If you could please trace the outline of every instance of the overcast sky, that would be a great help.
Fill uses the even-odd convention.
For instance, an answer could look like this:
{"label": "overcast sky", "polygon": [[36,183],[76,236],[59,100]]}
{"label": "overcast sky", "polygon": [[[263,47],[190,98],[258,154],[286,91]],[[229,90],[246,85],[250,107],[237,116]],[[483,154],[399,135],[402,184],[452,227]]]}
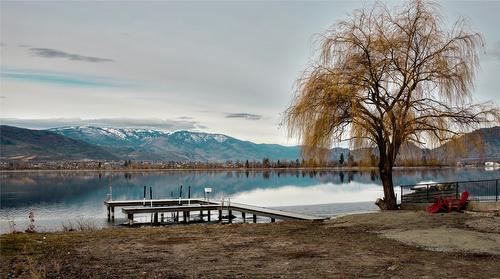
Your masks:
{"label": "overcast sky", "polygon": [[[184,129],[220,133],[260,143],[296,144],[294,140],[287,139],[285,129],[279,126],[282,114],[291,101],[294,81],[304,68],[314,49],[312,35],[323,31],[338,20],[345,19],[348,13],[363,6],[363,2],[92,2],[13,2],[1,1],[1,54],[0,115],[3,124],[34,128],[89,124],[105,126],[157,128],[171,130]],[[481,66],[474,95],[478,101],[492,100],[499,104],[500,43],[499,18],[500,1],[482,2],[475,1],[465,2],[441,2],[442,10],[450,23],[460,16],[468,18],[473,30],[481,32],[485,36],[487,53],[481,57]]]}

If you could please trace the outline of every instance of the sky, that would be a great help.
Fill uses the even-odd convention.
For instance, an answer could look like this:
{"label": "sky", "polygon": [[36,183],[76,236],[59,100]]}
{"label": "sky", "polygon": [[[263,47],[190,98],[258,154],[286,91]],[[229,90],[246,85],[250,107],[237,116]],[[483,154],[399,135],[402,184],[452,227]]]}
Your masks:
{"label": "sky", "polygon": [[[88,125],[175,130],[190,130],[224,134],[259,143],[297,144],[296,139],[288,139],[285,127],[280,126],[283,113],[291,102],[294,92],[294,83],[315,52],[314,35],[324,31],[337,21],[346,19],[350,12],[365,5],[371,5],[371,1],[289,2],[92,2],[0,1],[0,123],[38,129],[63,126]],[[440,3],[442,12],[450,23],[462,16],[467,18],[473,30],[483,33],[486,44],[486,53],[481,56],[481,65],[473,95],[476,101],[493,101],[500,104],[500,86],[497,80],[500,72],[500,17],[500,1],[445,1]],[[389,7],[396,2],[388,2]]]}

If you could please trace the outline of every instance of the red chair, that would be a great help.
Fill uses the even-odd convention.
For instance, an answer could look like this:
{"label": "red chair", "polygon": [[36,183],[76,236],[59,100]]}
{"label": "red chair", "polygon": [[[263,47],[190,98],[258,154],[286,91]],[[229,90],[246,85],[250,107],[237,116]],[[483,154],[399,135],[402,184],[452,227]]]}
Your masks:
{"label": "red chair", "polygon": [[426,211],[430,213],[449,212],[449,204],[448,200],[438,197],[435,203],[426,208]]}
{"label": "red chair", "polygon": [[466,205],[467,205],[469,196],[469,192],[467,191],[465,191],[461,193],[461,195],[460,199],[450,199],[449,204],[448,212],[450,212],[453,210],[460,211],[464,209],[465,209]]}

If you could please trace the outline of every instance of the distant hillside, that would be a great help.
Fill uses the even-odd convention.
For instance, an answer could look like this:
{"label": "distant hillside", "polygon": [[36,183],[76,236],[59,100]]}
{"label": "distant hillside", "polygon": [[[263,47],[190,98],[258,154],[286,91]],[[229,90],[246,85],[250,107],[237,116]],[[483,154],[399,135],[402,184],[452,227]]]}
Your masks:
{"label": "distant hillside", "polygon": [[[469,162],[492,160],[496,161],[500,159],[500,126],[495,127],[479,129],[467,134],[460,136],[453,140],[449,141],[438,147],[433,149],[421,148],[412,143],[405,143],[401,148],[396,161],[396,165],[404,166],[421,165],[454,165],[458,162]],[[370,154],[378,155],[378,150],[375,148],[367,148],[350,151],[356,161],[366,163],[370,158]]]}
{"label": "distant hillside", "polygon": [[101,148],[82,141],[73,139],[48,131],[34,130],[26,129],[3,125],[0,125],[0,156],[2,159],[13,158],[18,158],[46,160],[60,160],[64,159],[71,160],[77,160],[90,159],[94,160],[103,159],[116,159],[117,157],[105,150]]}
{"label": "distant hillside", "polygon": [[213,134],[198,132],[181,131],[170,133],[163,131],[140,129],[106,128],[87,126],[79,126],[49,129],[51,131],[67,137],[87,142],[99,146],[120,157],[133,160],[200,161],[253,160],[260,160],[267,158],[274,160],[293,160],[301,158],[299,146],[290,147],[274,144],[258,144],[240,140],[221,134]]}
{"label": "distant hillside", "polygon": [[471,160],[471,161],[479,159],[492,159],[500,160],[500,126],[495,127],[479,129],[464,135],[437,148],[432,150],[432,154],[441,160],[450,161]]}

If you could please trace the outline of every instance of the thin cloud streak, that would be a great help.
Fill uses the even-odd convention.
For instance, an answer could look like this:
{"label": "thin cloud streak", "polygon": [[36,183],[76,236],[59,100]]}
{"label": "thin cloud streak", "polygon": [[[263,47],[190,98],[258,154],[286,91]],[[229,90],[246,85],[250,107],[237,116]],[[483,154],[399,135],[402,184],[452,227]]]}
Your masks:
{"label": "thin cloud streak", "polygon": [[246,113],[227,113],[225,117],[228,118],[237,118],[249,120],[258,120],[262,119],[262,115]]}
{"label": "thin cloud streak", "polygon": [[149,129],[154,129],[171,131],[182,130],[200,130],[208,128],[196,121],[179,120],[146,118],[142,119],[130,118],[104,118],[92,119],[70,118],[59,118],[37,119],[4,118],[0,118],[0,124],[33,129],[43,129],[72,126],[92,126],[103,127],[126,128]]}
{"label": "thin cloud streak", "polygon": [[48,58],[61,58],[70,60],[75,61],[81,61],[94,63],[109,62],[114,62],[114,59],[87,56],[76,54],[70,53],[63,51],[55,49],[47,48],[28,48],[31,54],[39,57]]}
{"label": "thin cloud streak", "polygon": [[14,80],[24,82],[43,83],[62,86],[78,87],[91,88],[95,87],[112,88],[138,87],[137,85],[129,84],[104,77],[96,77],[63,73],[46,72],[29,70],[23,70],[1,69],[0,76],[3,79]]}

